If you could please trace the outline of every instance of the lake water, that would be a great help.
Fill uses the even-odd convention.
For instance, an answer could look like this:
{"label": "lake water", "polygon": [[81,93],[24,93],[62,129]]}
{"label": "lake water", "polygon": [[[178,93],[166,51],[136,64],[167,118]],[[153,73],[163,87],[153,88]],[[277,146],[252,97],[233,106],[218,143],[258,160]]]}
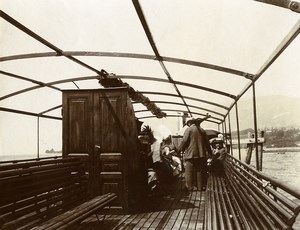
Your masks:
{"label": "lake water", "polygon": [[[263,163],[262,172],[268,175],[279,179],[285,183],[292,185],[292,186],[300,189],[300,152],[286,152],[283,154],[279,154],[280,151],[273,152],[263,152]],[[0,156],[0,161],[16,160],[25,159],[29,159],[36,158],[36,155],[12,155],[8,156]],[[60,154],[41,153],[39,157],[44,157],[61,156]],[[251,162],[251,165],[255,166],[256,162],[255,152],[253,150]],[[246,154],[246,149],[242,149],[241,153],[242,157],[242,161],[244,161]],[[234,156],[238,158],[237,150],[234,150]]]}
{"label": "lake water", "polygon": [[286,183],[293,185],[295,187],[299,188],[300,182],[300,152],[285,152],[284,154],[272,153],[265,153],[263,156],[263,167],[262,171],[267,174],[277,178],[285,182]]}
{"label": "lake water", "polygon": [[[300,152],[292,152],[276,151],[274,152],[264,152],[263,157],[262,172],[268,175],[276,178],[300,190]],[[255,167],[256,165],[256,160],[255,151],[253,151],[251,161],[251,165]],[[244,161],[246,154],[246,149],[242,149],[241,154],[242,161]],[[237,157],[238,155],[236,151],[234,151],[234,156]]]}
{"label": "lake water", "polygon": [[[8,155],[0,156],[0,161],[5,161],[18,160],[29,159],[33,159],[37,158],[37,155],[35,154],[30,155],[26,155],[12,154],[13,155]],[[61,156],[61,153],[41,153],[39,157],[41,158],[50,157]]]}

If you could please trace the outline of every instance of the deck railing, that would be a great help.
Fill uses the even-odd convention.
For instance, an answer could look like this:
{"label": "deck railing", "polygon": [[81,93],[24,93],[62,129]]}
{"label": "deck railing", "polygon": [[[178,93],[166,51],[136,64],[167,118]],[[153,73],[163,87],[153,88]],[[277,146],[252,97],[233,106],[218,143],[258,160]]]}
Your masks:
{"label": "deck railing", "polygon": [[268,185],[273,188],[276,189],[280,189],[284,191],[288,194],[298,199],[300,199],[300,189],[293,186],[289,184],[284,183],[282,180],[280,180],[268,175],[256,170],[255,168],[241,161],[230,155],[228,155],[228,160],[235,164],[236,168],[238,168],[243,175],[249,178],[254,181],[260,185],[260,187],[265,187]]}
{"label": "deck railing", "polygon": [[238,206],[242,209],[244,213],[248,212],[249,214],[247,218],[252,219],[253,223],[264,222],[265,226],[272,227],[277,227],[281,229],[288,229],[292,227],[300,210],[300,194],[299,190],[277,179],[260,172],[230,155],[228,155],[225,165],[226,179],[230,188],[232,197],[237,201]]}

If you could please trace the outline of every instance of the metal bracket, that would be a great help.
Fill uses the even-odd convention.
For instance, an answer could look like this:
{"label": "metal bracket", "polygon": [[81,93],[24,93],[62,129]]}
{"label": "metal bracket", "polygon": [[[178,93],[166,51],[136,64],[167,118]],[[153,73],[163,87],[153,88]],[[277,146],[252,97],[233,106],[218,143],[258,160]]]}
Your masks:
{"label": "metal bracket", "polygon": [[293,1],[287,0],[254,0],[256,1],[272,5],[282,7],[288,9],[289,9],[295,12],[300,13],[300,2]]}
{"label": "metal bracket", "polygon": [[299,2],[291,1],[288,6],[290,10],[294,11],[295,12],[300,13],[300,3]]}
{"label": "metal bracket", "polygon": [[263,183],[263,188],[265,188],[271,183],[269,181],[265,181],[267,182]]}

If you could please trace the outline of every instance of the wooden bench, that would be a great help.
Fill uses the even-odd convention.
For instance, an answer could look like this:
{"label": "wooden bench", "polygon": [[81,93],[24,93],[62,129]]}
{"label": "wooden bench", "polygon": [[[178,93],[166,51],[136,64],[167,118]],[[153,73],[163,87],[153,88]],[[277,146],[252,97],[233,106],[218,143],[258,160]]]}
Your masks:
{"label": "wooden bench", "polygon": [[210,173],[207,182],[207,186],[205,204],[205,224],[204,222],[205,229],[209,230],[214,229],[214,230],[219,229],[234,229],[234,225],[239,226],[237,220],[237,215],[233,207],[232,200],[229,195],[229,193],[225,178],[221,176],[216,176]]}
{"label": "wooden bench", "polygon": [[[63,159],[44,159],[16,162],[17,163],[1,162],[0,166],[0,229],[29,229],[40,224],[53,217],[61,214],[79,205],[84,211],[83,216],[87,216],[89,212],[93,213],[96,207],[89,203],[90,198],[87,189],[87,178],[84,162],[78,158],[69,158]],[[101,207],[109,202],[112,197],[107,200],[105,197],[98,197],[91,201]],[[78,220],[82,219],[78,217]]]}
{"label": "wooden bench", "polygon": [[117,195],[113,193],[109,193],[107,194],[101,195],[94,198],[85,202],[78,206],[60,215],[53,218],[34,228],[32,229],[37,230],[51,230],[66,229],[70,228],[76,224],[80,223],[82,221],[93,214],[97,214],[98,210],[103,208],[117,198]]}
{"label": "wooden bench", "polygon": [[207,187],[206,202],[206,214],[205,229],[291,229],[300,210],[300,193],[295,189],[289,187],[281,183],[277,180],[267,176],[257,171],[253,168],[229,155],[226,160],[225,167],[225,176],[219,177],[213,175],[209,175]]}

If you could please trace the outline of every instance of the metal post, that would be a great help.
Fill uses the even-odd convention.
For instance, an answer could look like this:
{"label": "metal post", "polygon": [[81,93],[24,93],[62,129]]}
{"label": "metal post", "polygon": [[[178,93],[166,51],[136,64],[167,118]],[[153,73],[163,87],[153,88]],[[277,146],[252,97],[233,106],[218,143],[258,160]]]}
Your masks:
{"label": "metal post", "polygon": [[255,139],[255,144],[256,160],[256,169],[260,171],[261,171],[261,168],[259,164],[259,160],[258,143],[258,137],[257,126],[257,122],[256,105],[256,100],[255,85],[255,81],[252,82],[253,96],[253,107],[254,123]]}
{"label": "metal post", "polygon": [[37,158],[41,158],[38,156],[40,155],[39,152],[39,120],[40,118],[41,117],[37,116]]}
{"label": "metal post", "polygon": [[241,150],[240,141],[240,137],[239,122],[238,109],[237,102],[235,105],[236,110],[236,114],[237,130],[238,142],[238,146],[239,160],[241,160]]}
{"label": "metal post", "polygon": [[224,119],[224,129],[225,133],[224,131],[225,135],[225,139],[224,137],[225,143],[226,151],[229,155],[229,151],[227,145],[228,147],[227,142],[227,131],[226,120],[226,116]]}
{"label": "metal post", "polygon": [[231,127],[230,118],[230,111],[228,114],[228,125],[230,137],[229,139],[231,150],[230,148],[231,154],[232,156],[233,154],[232,139]]}
{"label": "metal post", "polygon": [[224,127],[225,131],[224,129],[225,133],[225,139],[227,143],[227,135],[226,134],[227,132],[226,119],[225,117],[224,123]]}
{"label": "metal post", "polygon": [[[222,123],[222,133],[224,134],[225,133],[224,126],[224,120]],[[224,138],[225,140],[225,137]]]}

